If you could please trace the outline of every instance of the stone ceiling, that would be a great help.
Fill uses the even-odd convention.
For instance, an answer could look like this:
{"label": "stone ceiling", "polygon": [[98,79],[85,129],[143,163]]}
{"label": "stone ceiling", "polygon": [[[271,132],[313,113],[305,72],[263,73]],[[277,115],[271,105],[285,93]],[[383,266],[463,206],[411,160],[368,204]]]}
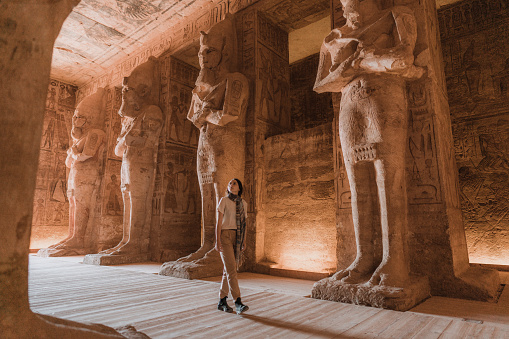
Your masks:
{"label": "stone ceiling", "polygon": [[[100,76],[113,67],[119,67],[120,62],[157,40],[162,41],[156,50],[150,50],[151,55],[158,56],[172,45],[171,38],[164,40],[160,36],[171,36],[176,31],[190,29],[185,23],[191,20],[199,21],[202,17],[207,17],[213,8],[223,6],[231,8],[253,3],[271,19],[290,32],[324,18],[329,12],[330,0],[163,0],[82,0],[65,22],[59,36],[55,42],[52,67],[52,78],[81,86]],[[438,0],[445,3],[453,0]]]}

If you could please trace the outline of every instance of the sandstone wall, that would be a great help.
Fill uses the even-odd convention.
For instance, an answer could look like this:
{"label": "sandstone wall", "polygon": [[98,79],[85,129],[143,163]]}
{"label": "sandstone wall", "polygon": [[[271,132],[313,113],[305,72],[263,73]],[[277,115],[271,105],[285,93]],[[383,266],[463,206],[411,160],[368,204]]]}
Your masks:
{"label": "sandstone wall", "polygon": [[335,198],[333,168],[333,144],[332,125],[328,123],[313,128],[271,137],[266,140],[264,144],[266,182],[263,203],[265,214],[265,261],[273,267],[282,269],[324,273],[336,271],[336,255]]}
{"label": "sandstone wall", "polygon": [[465,226],[470,262],[497,264],[509,264],[509,74],[509,10],[508,3],[503,1],[477,1],[468,0],[440,8],[438,14],[443,55],[453,132],[455,155],[459,173],[461,207]]}
{"label": "sandstone wall", "polygon": [[152,211],[151,250],[152,260],[163,262],[177,259],[192,252],[200,247],[201,235],[201,196],[198,182],[196,160],[199,131],[187,118],[193,89],[199,70],[173,57],[168,53],[159,58],[161,82],[160,99],[160,106],[165,116],[165,123],[161,132]]}
{"label": "sandstone wall", "polygon": [[[76,95],[77,87],[55,80],[51,80],[48,90],[45,108],[43,128],[43,134],[40,146],[40,152],[34,200],[34,208],[32,224],[32,234],[30,248],[36,249],[50,245],[64,239],[67,235],[69,216],[69,206],[67,196],[67,182],[65,161],[70,141],[71,121],[76,103]],[[31,133],[31,131],[24,131],[24,133]]]}
{"label": "sandstone wall", "polygon": [[331,93],[325,93],[319,94],[313,91],[313,87],[316,76],[316,71],[318,68],[319,55],[318,53],[295,62],[290,65],[290,94],[291,110],[292,128],[297,131],[315,127],[327,123],[332,123],[334,117],[332,104]]}

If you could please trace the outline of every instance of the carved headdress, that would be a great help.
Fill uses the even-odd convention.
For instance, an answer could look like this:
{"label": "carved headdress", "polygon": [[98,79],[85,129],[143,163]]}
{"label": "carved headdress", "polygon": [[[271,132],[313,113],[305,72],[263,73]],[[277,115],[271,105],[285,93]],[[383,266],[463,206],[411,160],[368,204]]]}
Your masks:
{"label": "carved headdress", "polygon": [[139,65],[133,70],[129,77],[124,77],[123,85],[134,88],[139,96],[148,104],[152,105],[158,103],[157,76],[157,60],[155,57],[151,56],[146,62]]}
{"label": "carved headdress", "polygon": [[99,88],[96,92],[86,97],[82,100],[78,104],[75,110],[77,112],[74,114],[86,118],[86,123],[83,127],[85,130],[90,129],[104,129],[104,113],[103,111],[105,107],[105,92],[104,88]]}
{"label": "carved headdress", "polygon": [[200,83],[210,83],[212,78],[218,80],[224,78],[225,75],[236,71],[237,66],[236,57],[237,53],[236,48],[236,35],[234,26],[233,15],[227,13],[225,19],[212,27],[206,32],[200,31],[200,46],[209,46],[221,52],[221,58],[218,65],[211,70],[213,76],[210,74],[205,74],[209,71],[202,68],[202,69],[197,80],[197,85]]}

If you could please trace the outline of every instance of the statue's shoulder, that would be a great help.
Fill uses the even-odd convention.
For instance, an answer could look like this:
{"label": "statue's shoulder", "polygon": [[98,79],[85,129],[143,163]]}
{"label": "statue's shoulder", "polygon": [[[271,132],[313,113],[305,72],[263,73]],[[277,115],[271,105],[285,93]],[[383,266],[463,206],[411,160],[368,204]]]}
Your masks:
{"label": "statue's shoulder", "polygon": [[406,6],[395,6],[391,8],[390,11],[393,15],[396,18],[402,16],[414,16],[412,9]]}

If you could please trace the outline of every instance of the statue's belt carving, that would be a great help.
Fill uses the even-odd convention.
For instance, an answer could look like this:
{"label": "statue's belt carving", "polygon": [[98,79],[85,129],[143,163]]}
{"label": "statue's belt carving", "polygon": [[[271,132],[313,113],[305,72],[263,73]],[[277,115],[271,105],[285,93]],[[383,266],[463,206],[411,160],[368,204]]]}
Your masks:
{"label": "statue's belt carving", "polygon": [[356,146],[352,148],[355,162],[366,161],[374,160],[378,157],[377,156],[376,144],[369,144],[361,146]]}

